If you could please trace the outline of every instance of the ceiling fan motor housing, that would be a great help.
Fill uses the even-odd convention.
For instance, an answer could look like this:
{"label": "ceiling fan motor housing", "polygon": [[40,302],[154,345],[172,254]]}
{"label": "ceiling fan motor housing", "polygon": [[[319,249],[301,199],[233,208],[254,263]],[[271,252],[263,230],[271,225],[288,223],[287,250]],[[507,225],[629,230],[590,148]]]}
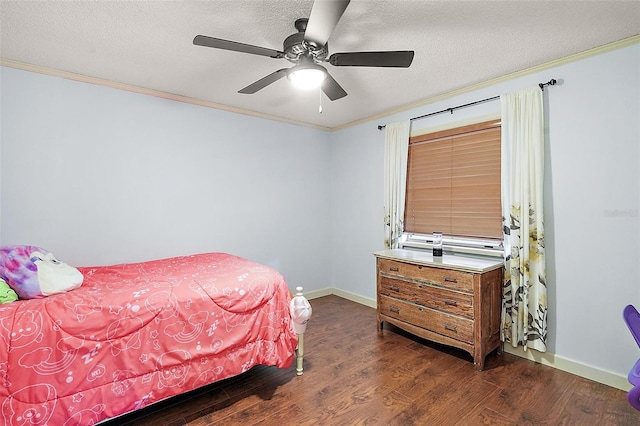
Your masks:
{"label": "ceiling fan motor housing", "polygon": [[298,63],[301,56],[308,56],[312,58],[314,63],[320,63],[325,61],[328,54],[328,43],[323,46],[317,46],[316,44],[304,40],[305,32],[308,20],[305,18],[301,18],[295,21],[295,26],[298,32],[287,37],[283,43],[283,49],[286,59],[293,63]]}

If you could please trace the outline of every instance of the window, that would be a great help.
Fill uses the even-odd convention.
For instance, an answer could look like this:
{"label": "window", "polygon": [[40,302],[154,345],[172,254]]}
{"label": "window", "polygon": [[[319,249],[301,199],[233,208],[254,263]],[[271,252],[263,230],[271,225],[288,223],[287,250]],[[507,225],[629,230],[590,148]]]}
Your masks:
{"label": "window", "polygon": [[442,232],[445,237],[445,248],[457,246],[470,248],[491,249],[502,252],[499,248],[502,238],[501,185],[500,169],[501,137],[500,119],[412,137],[409,142],[405,214],[405,245],[421,242],[429,244],[432,232]]}

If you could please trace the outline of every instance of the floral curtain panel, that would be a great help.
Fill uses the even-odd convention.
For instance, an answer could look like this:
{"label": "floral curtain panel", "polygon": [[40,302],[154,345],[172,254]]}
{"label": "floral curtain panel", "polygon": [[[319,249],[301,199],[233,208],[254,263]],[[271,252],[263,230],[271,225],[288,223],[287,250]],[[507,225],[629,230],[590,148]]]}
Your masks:
{"label": "floral curtain panel", "polygon": [[385,128],[384,186],[384,207],[385,241],[386,249],[398,248],[399,238],[402,234],[404,227],[404,214],[408,150],[410,127],[410,120],[387,124]]}
{"label": "floral curtain panel", "polygon": [[502,116],[502,201],[505,254],[505,272],[503,288],[502,331],[501,339],[515,347],[532,348],[542,352],[546,352],[547,326],[547,298],[544,237],[543,204],[544,144],[544,119],[542,91],[538,85],[501,96]]}

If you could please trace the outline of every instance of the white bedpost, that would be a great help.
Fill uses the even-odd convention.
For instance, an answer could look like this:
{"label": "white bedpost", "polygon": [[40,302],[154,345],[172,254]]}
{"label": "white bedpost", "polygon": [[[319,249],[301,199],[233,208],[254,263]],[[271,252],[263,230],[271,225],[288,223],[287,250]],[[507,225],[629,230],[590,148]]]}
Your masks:
{"label": "white bedpost", "polygon": [[304,331],[305,333],[307,323],[312,314],[312,310],[311,306],[307,300],[302,294],[303,287],[296,287],[296,295],[290,300],[290,310],[292,321],[293,330],[298,334],[298,345],[296,349],[296,374],[299,376],[303,374],[304,339]]}
{"label": "white bedpost", "polygon": [[304,335],[305,334],[302,333],[298,334],[298,345],[296,349],[296,375],[300,376],[301,375],[303,374],[303,368],[304,346]]}

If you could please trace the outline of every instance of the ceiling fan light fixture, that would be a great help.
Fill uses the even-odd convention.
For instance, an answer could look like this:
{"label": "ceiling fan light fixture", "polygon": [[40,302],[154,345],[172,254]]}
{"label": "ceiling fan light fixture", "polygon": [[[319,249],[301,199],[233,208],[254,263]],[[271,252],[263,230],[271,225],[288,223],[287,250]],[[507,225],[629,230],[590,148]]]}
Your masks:
{"label": "ceiling fan light fixture", "polygon": [[320,87],[326,76],[326,69],[319,65],[315,64],[299,64],[290,69],[287,74],[287,78],[297,87],[304,90],[311,90]]}

